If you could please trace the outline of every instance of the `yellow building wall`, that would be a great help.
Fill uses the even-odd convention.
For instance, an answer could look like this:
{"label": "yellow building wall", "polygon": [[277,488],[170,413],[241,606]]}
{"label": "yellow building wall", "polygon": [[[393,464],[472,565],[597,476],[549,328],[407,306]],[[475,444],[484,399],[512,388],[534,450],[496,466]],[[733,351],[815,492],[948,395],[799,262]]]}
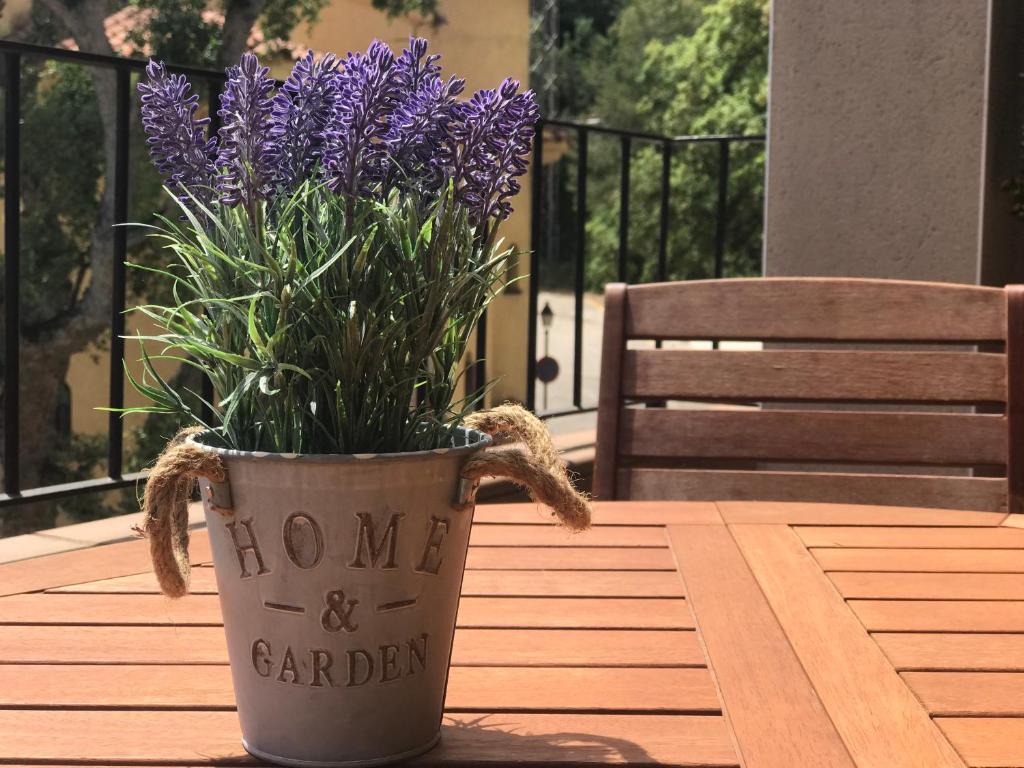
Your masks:
{"label": "yellow building wall", "polygon": [[[427,22],[414,18],[387,19],[386,15],[373,9],[368,0],[335,0],[323,10],[320,20],[311,30],[303,26],[294,31],[292,42],[314,49],[318,53],[364,50],[372,39],[379,38],[399,52],[412,33],[430,39],[432,52],[441,53],[444,72],[466,78],[468,92],[497,85],[509,75],[527,84],[529,61],[529,0],[441,0],[441,11],[447,22],[435,30]],[[498,380],[489,397],[490,403],[525,399],[528,297],[525,280],[519,292],[507,292],[494,300],[488,318],[487,377]],[[94,409],[107,402],[109,354],[94,347],[72,357],[67,379],[71,391],[73,432],[93,434],[106,432],[108,414]],[[501,229],[506,244],[526,251],[530,247],[529,175],[523,179],[523,192],[513,204],[517,210]],[[141,376],[137,342],[128,341],[125,353],[134,376]],[[155,330],[139,322],[145,319],[133,314],[128,318],[128,333],[151,333]],[[124,392],[127,406],[143,405],[143,399],[128,386]],[[530,254],[522,253],[519,259],[518,275],[529,274]],[[172,365],[162,364],[157,367],[166,376],[174,374]],[[143,417],[133,416],[126,420],[126,427],[139,424]],[[288,73],[274,66],[274,74],[281,78]],[[152,353],[156,348],[151,343],[147,348]]]}

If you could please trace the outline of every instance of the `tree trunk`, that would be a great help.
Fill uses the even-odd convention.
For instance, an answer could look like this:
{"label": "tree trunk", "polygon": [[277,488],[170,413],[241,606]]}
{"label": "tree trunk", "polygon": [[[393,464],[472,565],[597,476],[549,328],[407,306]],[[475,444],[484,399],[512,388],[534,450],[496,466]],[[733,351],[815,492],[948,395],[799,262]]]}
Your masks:
{"label": "tree trunk", "polygon": [[[66,376],[70,356],[53,348],[27,344],[22,347],[20,435],[20,485],[26,489],[38,486],[42,480],[42,471],[60,438],[56,431],[55,413],[62,383]],[[11,507],[3,511],[3,526],[0,535],[14,535],[53,527],[56,522],[57,507],[48,501]]]}
{"label": "tree trunk", "polygon": [[224,25],[222,30],[221,43],[218,59],[221,66],[225,67],[237,64],[241,55],[247,48],[248,39],[254,25],[264,6],[264,0],[231,0],[226,4]]}

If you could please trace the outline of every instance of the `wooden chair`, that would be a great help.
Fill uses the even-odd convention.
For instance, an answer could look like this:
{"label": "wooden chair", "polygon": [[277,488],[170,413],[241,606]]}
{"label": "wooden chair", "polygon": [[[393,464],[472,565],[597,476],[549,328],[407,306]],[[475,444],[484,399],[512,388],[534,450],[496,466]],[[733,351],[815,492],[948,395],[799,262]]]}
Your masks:
{"label": "wooden chair", "polygon": [[[1024,511],[1024,287],[995,288],[933,283],[860,279],[782,278],[700,281],[638,285],[610,284],[606,291],[594,489],[597,499],[787,500]],[[633,340],[749,340],[778,343],[759,351],[634,347]],[[981,406],[939,409],[933,406]]]}

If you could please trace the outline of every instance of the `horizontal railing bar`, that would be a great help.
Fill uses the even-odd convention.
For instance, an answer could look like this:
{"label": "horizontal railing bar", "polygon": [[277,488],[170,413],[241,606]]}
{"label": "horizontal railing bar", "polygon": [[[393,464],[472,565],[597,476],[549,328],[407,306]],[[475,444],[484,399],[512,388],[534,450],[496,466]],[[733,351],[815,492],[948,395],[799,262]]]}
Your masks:
{"label": "horizontal railing bar", "polygon": [[111,478],[107,477],[67,483],[50,485],[27,490],[18,494],[0,494],[0,508],[34,502],[52,500],[89,493],[110,491],[130,486],[147,479],[148,472],[128,473],[120,478]]}
{"label": "horizontal railing bar", "polygon": [[556,418],[592,413],[597,411],[597,406],[590,407],[574,408],[561,411],[546,413],[540,413],[536,415],[541,419],[546,420]]}
{"label": "horizontal railing bar", "polygon": [[672,140],[672,137],[647,132],[616,129],[602,125],[555,118],[542,118],[540,122],[544,125],[549,126],[569,128],[576,130],[583,130],[594,133],[628,137],[642,140],[659,141]]}
{"label": "horizontal railing bar", "polygon": [[654,142],[695,143],[722,141],[747,142],[755,143],[766,141],[766,135],[726,134],[698,135],[684,135],[672,136],[647,132],[618,129],[603,125],[556,118],[542,118],[540,122],[544,125],[568,128],[596,133],[625,137]]}
{"label": "horizontal railing bar", "polygon": [[[8,51],[31,55],[38,55],[51,60],[63,60],[96,66],[115,68],[127,67],[143,72],[148,64],[147,60],[87,52],[8,40],[0,40],[0,51]],[[167,63],[167,70],[208,80],[227,80],[224,71]]]}
{"label": "horizontal railing bar", "polygon": [[705,135],[682,135],[669,138],[676,143],[699,143],[722,142],[744,142],[757,143],[766,141],[766,135],[720,134],[709,134]]}

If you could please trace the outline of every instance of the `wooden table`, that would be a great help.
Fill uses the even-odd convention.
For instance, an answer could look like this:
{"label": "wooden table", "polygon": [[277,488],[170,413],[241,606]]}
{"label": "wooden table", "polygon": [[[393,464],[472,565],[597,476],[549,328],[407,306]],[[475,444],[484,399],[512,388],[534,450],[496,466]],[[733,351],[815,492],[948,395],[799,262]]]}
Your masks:
{"label": "wooden table", "polygon": [[[856,506],[733,502],[729,503],[610,503],[598,505],[593,531],[574,536],[545,524],[542,512],[530,504],[478,507],[457,631],[443,743],[422,763],[659,763],[690,766],[919,768],[1024,766],[1024,531],[995,513]],[[143,542],[135,541],[3,566],[0,577],[0,762],[198,765],[252,763],[241,748],[211,567],[194,570],[194,595],[176,602],[158,596]],[[193,536],[194,560],[209,561],[205,533]]]}

